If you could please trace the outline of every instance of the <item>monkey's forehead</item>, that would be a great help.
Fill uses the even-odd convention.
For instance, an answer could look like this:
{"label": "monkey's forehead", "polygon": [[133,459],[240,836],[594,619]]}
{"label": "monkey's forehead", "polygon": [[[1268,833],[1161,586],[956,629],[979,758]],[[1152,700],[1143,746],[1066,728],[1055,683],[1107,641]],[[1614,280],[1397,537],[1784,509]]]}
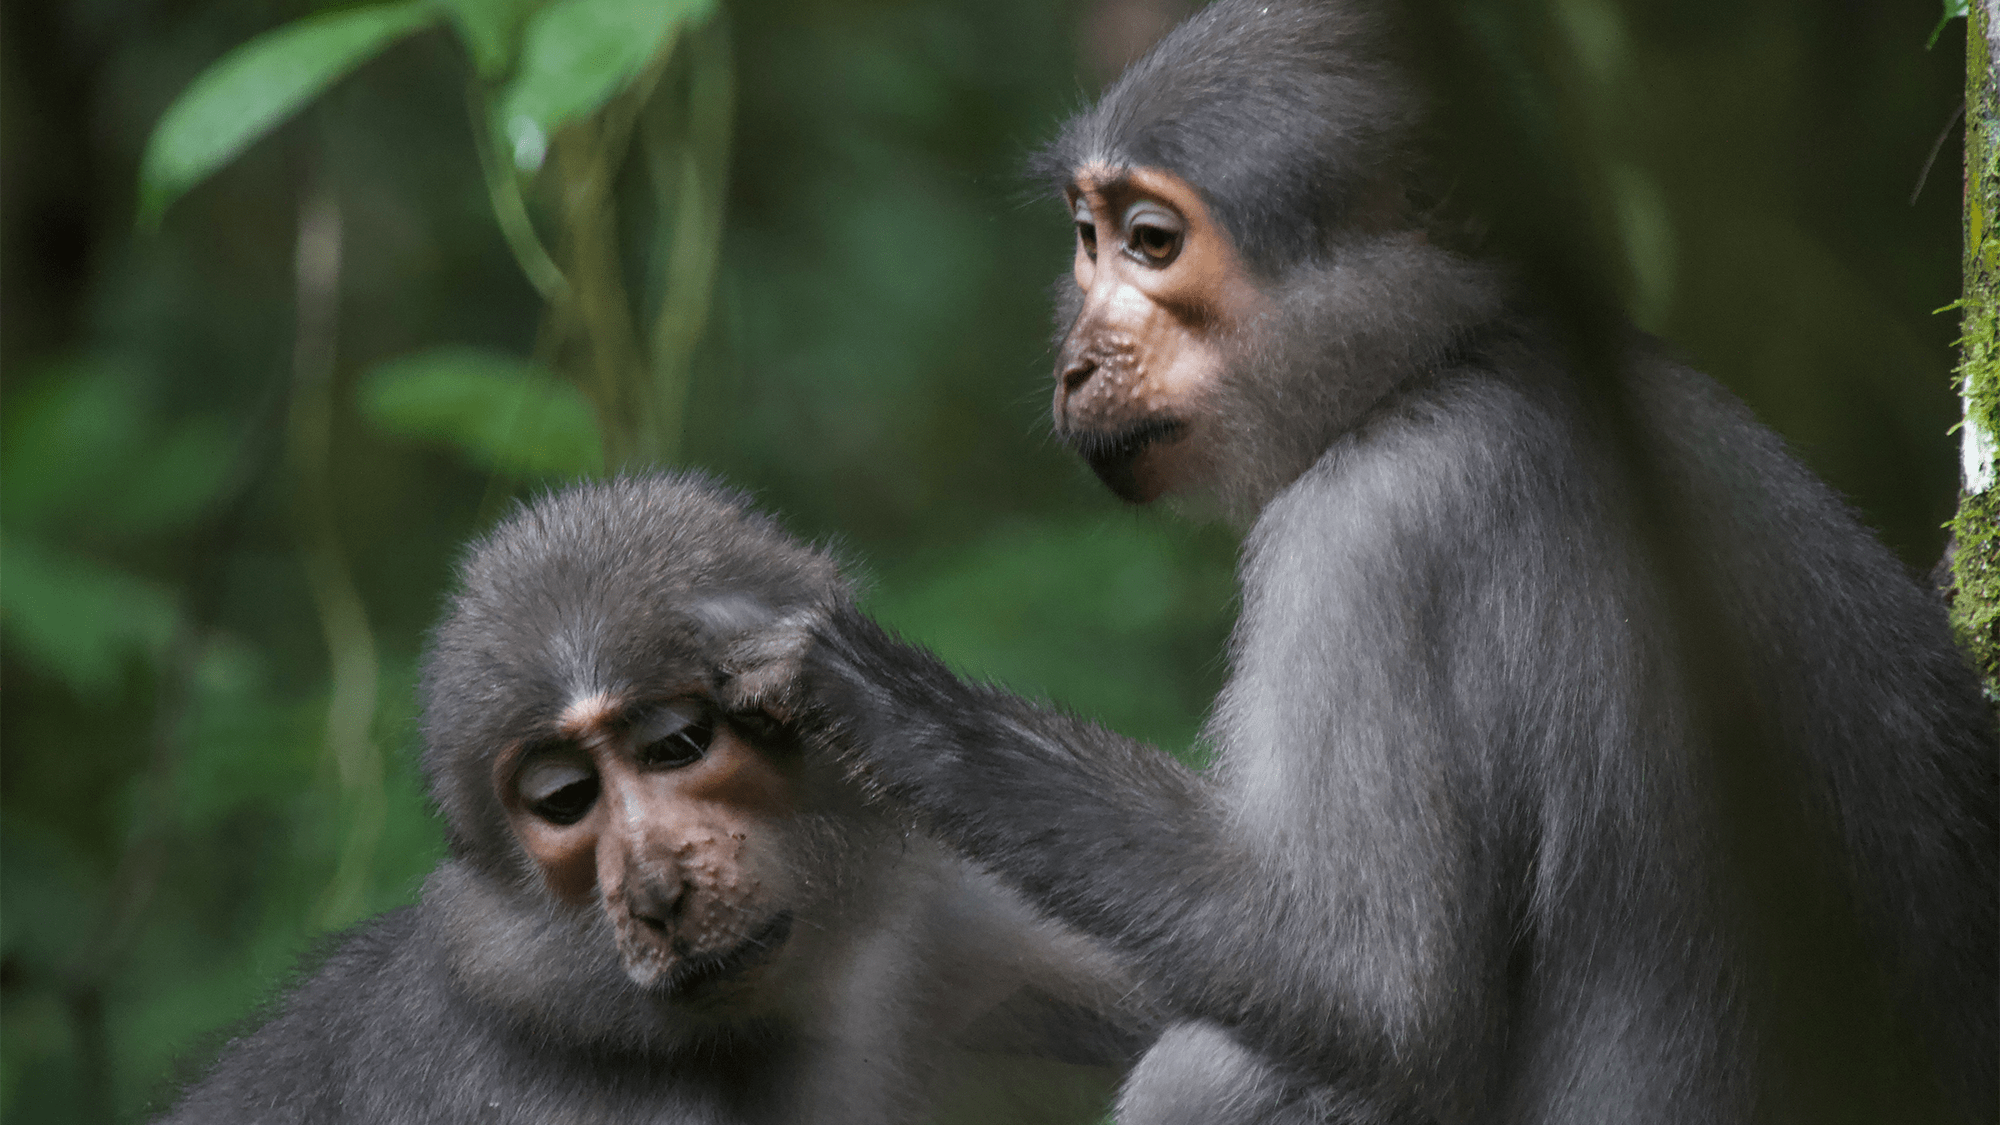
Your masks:
{"label": "monkey's forehead", "polygon": [[433,752],[476,770],[514,744],[562,736],[565,719],[585,702],[610,717],[714,690],[722,678],[721,647],[688,634],[623,635],[612,629],[557,628],[544,633],[502,630],[441,636],[427,663],[422,693],[426,739]]}
{"label": "monkey's forehead", "polygon": [[1091,108],[1071,119],[1055,142],[1034,159],[1031,171],[1058,190],[1068,187],[1072,170],[1087,164],[1157,168],[1176,174],[1198,190],[1246,259],[1261,272],[1271,275],[1313,249],[1315,226],[1339,214],[1351,196],[1395,162],[1387,158],[1406,144],[1418,115],[1416,92],[1389,56],[1378,19],[1359,5],[1301,0],[1220,0],[1181,24],[1119,78]]}
{"label": "monkey's forehead", "polygon": [[826,604],[825,587],[788,572],[761,575],[762,582],[746,583],[740,575],[717,575],[709,582],[616,581],[609,574],[558,567],[493,575],[461,594],[435,635],[425,664],[426,706],[432,720],[456,728],[479,728],[552,711],[581,696],[605,693],[632,700],[653,698],[720,681],[722,662],[732,647],[783,619]]}

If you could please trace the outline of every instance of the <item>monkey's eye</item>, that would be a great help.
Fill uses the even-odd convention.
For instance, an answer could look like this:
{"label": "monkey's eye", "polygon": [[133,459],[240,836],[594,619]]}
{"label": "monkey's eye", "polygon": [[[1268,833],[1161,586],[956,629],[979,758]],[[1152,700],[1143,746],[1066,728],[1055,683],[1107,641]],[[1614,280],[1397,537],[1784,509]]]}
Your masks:
{"label": "monkey's eye", "polygon": [[1086,201],[1079,199],[1074,203],[1073,218],[1080,244],[1088,258],[1095,260],[1097,251],[1095,222],[1094,217]]}
{"label": "monkey's eye", "polygon": [[523,803],[531,813],[553,824],[564,825],[574,824],[588,812],[599,795],[600,783],[595,771],[583,763],[564,757],[543,757],[531,761],[522,771],[516,783],[517,789]]}
{"label": "monkey's eye", "polygon": [[1186,224],[1177,213],[1157,203],[1141,200],[1128,209],[1123,220],[1128,239],[1128,253],[1136,259],[1153,266],[1163,266],[1174,260],[1180,251]]}
{"label": "monkey's eye", "polygon": [[690,702],[663,708],[637,725],[634,736],[639,763],[643,766],[659,768],[678,768],[692,764],[705,754],[714,736],[715,716],[706,708]]}

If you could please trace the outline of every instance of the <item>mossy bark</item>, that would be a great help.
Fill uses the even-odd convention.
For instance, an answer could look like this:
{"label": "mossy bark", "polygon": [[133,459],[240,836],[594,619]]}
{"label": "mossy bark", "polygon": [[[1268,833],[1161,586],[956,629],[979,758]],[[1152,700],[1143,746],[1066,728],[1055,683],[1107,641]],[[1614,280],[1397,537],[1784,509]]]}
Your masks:
{"label": "mossy bark", "polygon": [[1965,486],[1952,527],[1956,546],[1951,620],[1959,639],[1983,675],[1989,697],[2000,701],[2000,485],[1991,484],[2000,474],[1991,437],[2000,433],[2000,89],[1996,91],[1992,15],[1986,3],[1973,3],[1968,16],[1962,336],[1958,384],[1965,403],[1964,426],[1986,437],[1982,445],[1968,447]]}

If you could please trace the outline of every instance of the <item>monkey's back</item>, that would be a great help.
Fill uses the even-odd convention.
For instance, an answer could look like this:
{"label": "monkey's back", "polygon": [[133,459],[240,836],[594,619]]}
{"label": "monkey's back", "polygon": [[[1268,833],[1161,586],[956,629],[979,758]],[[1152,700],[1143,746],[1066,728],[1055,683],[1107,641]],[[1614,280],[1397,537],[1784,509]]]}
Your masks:
{"label": "monkey's back", "polygon": [[[1879,965],[1905,1023],[1888,1029],[1851,1028],[1839,1046],[1879,1058],[1904,1051],[1920,1070],[1925,1049],[1952,1062],[1972,1106],[1992,1108],[2000,1088],[2000,827],[2000,741],[1970,665],[1952,641],[1941,597],[1922,586],[1835,492],[1803,465],[1729,393],[1698,372],[1654,359],[1644,372],[1637,401],[1662,454],[1655,463],[1689,467],[1669,483],[1681,506],[1676,526],[1705,530],[1699,558],[1722,642],[1737,646],[1722,657],[1764,690],[1747,706],[1724,703],[1717,720],[1762,725],[1724,740],[1719,752],[1763,751],[1764,761],[1721,765],[1725,784],[1794,783],[1802,772],[1821,816],[1784,822],[1807,831],[1827,828],[1842,855],[1834,889],[1852,897],[1843,904],[1792,903],[1860,920],[1860,945],[1842,949],[1840,933],[1822,933],[1782,944],[1833,959],[1862,956]],[[1739,848],[1784,846],[1754,824],[1736,841]],[[1766,924],[1785,925],[1783,899],[1766,911]],[[1799,854],[1811,856],[1826,840],[1792,841]],[[1834,1003],[1813,1018],[1837,1021],[1842,1013]]]}
{"label": "monkey's back", "polygon": [[[1318,956],[1396,1019],[1380,1050],[1483,1114],[1519,1121],[1732,1121],[1812,1111],[1854,1093],[1885,1099],[1859,1111],[1890,1120],[1936,1107],[1938,1077],[1973,1106],[1991,1106],[1995,1081],[1996,751],[1990,718],[1936,603],[1836,497],[1710,379],[1660,359],[1639,358],[1628,388],[1643,456],[1613,455],[1621,430],[1596,417],[1544,347],[1504,343],[1405,396],[1349,433],[1263,512],[1247,543],[1233,673],[1211,729],[1246,838],[1279,865],[1297,853],[1329,857],[1327,879],[1364,903],[1401,885],[1444,897],[1459,918],[1388,945],[1412,961],[1338,962],[1346,942],[1320,940]],[[1422,961],[1431,945],[1492,959],[1456,970],[1482,987],[1437,994]],[[1431,794],[1390,817],[1380,793]],[[1473,838],[1426,824],[1490,826]],[[1267,698],[1273,684],[1290,684],[1285,708]]]}
{"label": "monkey's back", "polygon": [[[1665,799],[1652,826],[1616,828],[1639,792],[1611,782],[1592,828],[1565,824],[1578,848],[1639,848],[1639,854],[1581,859],[1567,873],[1589,872],[1609,885],[1543,891],[1578,896],[1582,914],[1551,914],[1557,927],[1576,926],[1577,952],[1603,950],[1613,917],[1642,917],[1663,900],[1689,921],[1635,936],[1632,950],[1659,960],[1606,988],[1619,1002],[1658,1003],[1670,1018],[1714,1021],[1690,1048],[1718,1073],[1744,1073],[1746,1105],[1857,1114],[1856,1120],[1936,1120],[1939,1084],[1976,1113],[1995,1104],[2000,1033],[2000,745],[1971,669],[1952,641],[1940,598],[1921,586],[1844,501],[1729,393],[1705,375],[1642,349],[1626,382],[1627,430],[1591,415],[1567,389],[1536,403],[1570,433],[1578,454],[1564,469],[1593,475],[1612,592],[1600,605],[1621,605],[1656,665],[1617,710],[1636,752],[1607,767],[1680,779],[1652,789]],[[1589,1060],[1588,1037],[1632,1015],[1579,1002],[1570,1058]],[[1636,432],[1643,444],[1636,457],[1613,455],[1610,444]],[[1655,967],[1677,957],[1685,961],[1679,980]],[[1655,1042],[1674,1041],[1669,1021]]]}

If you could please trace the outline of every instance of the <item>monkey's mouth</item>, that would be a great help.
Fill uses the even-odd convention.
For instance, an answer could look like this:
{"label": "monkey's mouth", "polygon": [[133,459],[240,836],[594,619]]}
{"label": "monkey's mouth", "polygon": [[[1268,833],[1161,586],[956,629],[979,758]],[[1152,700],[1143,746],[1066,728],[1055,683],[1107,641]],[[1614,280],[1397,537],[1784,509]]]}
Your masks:
{"label": "monkey's mouth", "polygon": [[1102,482],[1122,499],[1132,503],[1144,503],[1153,499],[1161,489],[1153,482],[1140,480],[1136,467],[1141,455],[1154,446],[1179,440],[1187,426],[1180,419],[1161,417],[1141,420],[1113,430],[1073,430],[1063,439],[1082,456]]}
{"label": "monkey's mouth", "polygon": [[791,936],[794,920],[791,911],[782,911],[768,920],[748,937],[733,946],[723,950],[695,953],[679,940],[673,941],[673,956],[666,964],[654,966],[651,981],[642,981],[674,1001],[696,999],[714,986],[744,976],[774,957]]}

